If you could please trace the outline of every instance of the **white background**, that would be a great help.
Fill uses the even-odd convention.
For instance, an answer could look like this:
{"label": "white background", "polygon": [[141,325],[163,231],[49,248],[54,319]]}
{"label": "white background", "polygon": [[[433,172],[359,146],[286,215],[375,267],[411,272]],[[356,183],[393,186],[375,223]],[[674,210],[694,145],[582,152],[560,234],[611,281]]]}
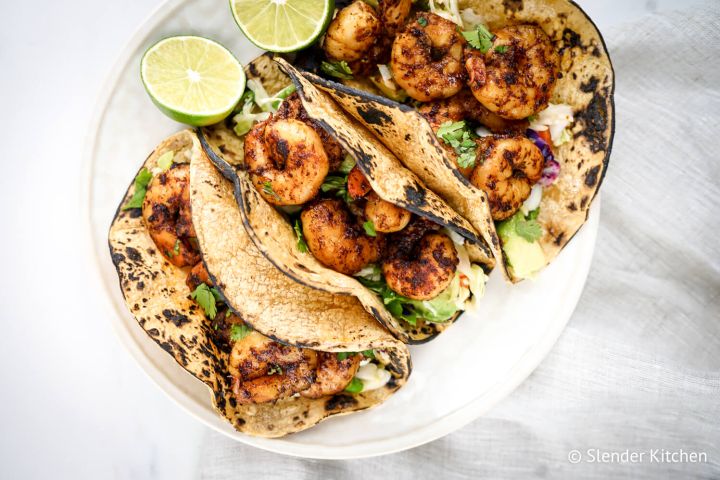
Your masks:
{"label": "white background", "polygon": [[[0,478],[194,478],[201,444],[212,433],[173,404],[149,380],[124,351],[109,328],[112,311],[96,279],[82,213],[82,153],[87,127],[107,72],[138,25],[161,3],[156,0],[135,0],[131,2],[105,2],[85,0],[23,2],[0,0],[0,119],[1,157],[0,190],[4,215],[0,247],[5,274],[0,276],[0,366]],[[579,2],[602,30],[622,22],[636,20],[645,13],[671,9],[672,0],[589,0]],[[218,0],[218,8],[227,8],[227,0]]]}

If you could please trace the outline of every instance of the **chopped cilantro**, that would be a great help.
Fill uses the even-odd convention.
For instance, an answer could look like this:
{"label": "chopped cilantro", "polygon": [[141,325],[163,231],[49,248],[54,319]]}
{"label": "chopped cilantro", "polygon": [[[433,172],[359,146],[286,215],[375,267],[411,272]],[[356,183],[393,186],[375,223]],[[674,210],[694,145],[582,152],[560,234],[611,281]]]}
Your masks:
{"label": "chopped cilantro", "polygon": [[363,381],[357,378],[358,377],[353,377],[353,378],[350,383],[346,386],[345,391],[351,393],[359,393],[363,390],[364,386]]}
{"label": "chopped cilantro", "polygon": [[307,253],[309,249],[304,237],[300,223],[300,219],[296,219],[294,225],[294,230],[297,241],[296,244],[298,250],[302,253]]}
{"label": "chopped cilantro", "polygon": [[276,200],[280,200],[280,199],[279,195],[275,192],[270,181],[267,181],[263,183],[263,192],[267,195],[273,196]]}
{"label": "chopped cilantro", "polygon": [[147,169],[143,167],[138,173],[134,181],[134,193],[130,200],[124,205],[122,209],[125,210],[136,208],[141,208],[147,191],[147,187],[152,178],[152,173]]}
{"label": "chopped cilantro", "polygon": [[338,175],[328,175],[321,186],[321,190],[324,192],[336,191],[336,196],[340,197],[344,199],[346,203],[352,202],[352,198],[349,195],[347,189],[347,184],[348,174],[340,176]]}
{"label": "chopped cilantro", "polygon": [[209,286],[202,282],[191,294],[191,296],[203,309],[207,317],[214,319],[217,313],[216,298]]}
{"label": "chopped cilantro", "polygon": [[488,29],[479,23],[474,30],[462,32],[463,37],[467,40],[471,47],[479,50],[483,53],[486,53],[492,45],[493,34],[487,30]]}
{"label": "chopped cilantro", "polygon": [[373,359],[375,358],[374,351],[373,349],[369,349],[362,352],[361,353],[367,358]]}
{"label": "chopped cilantro", "polygon": [[268,370],[268,375],[275,375],[273,374],[281,375],[283,374],[283,370],[280,366],[276,364],[272,364]]}
{"label": "chopped cilantro", "polygon": [[374,224],[372,220],[367,220],[367,221],[363,223],[363,227],[367,235],[372,237],[376,237],[377,235],[376,230]]}
{"label": "chopped cilantro", "polygon": [[496,47],[495,47],[494,51],[502,54],[506,52],[508,48],[506,45],[501,45]]}
{"label": "chopped cilantro", "polygon": [[458,164],[461,168],[466,168],[474,166],[476,158],[476,147],[475,140],[476,136],[470,129],[464,120],[457,122],[446,122],[441,125],[437,132],[437,136],[452,147],[458,156],[457,160]]}
{"label": "chopped cilantro", "polygon": [[171,258],[179,254],[180,243],[180,239],[176,239],[174,246],[172,251],[167,252],[168,255],[167,256]]}
{"label": "chopped cilantro", "polygon": [[238,341],[243,339],[252,333],[253,329],[244,324],[233,324],[230,330],[230,337],[232,341]]}
{"label": "chopped cilantro", "polygon": [[321,64],[321,71],[330,76],[342,79],[353,79],[353,73],[346,61],[329,62],[323,61]]}
{"label": "chopped cilantro", "polygon": [[423,27],[426,27],[428,24],[428,22],[426,18],[424,17],[419,17],[417,21],[417,23]]}
{"label": "chopped cilantro", "polygon": [[515,230],[518,235],[524,239],[531,243],[537,241],[541,237],[543,232],[540,224],[535,220],[530,220],[518,219],[515,224]]}

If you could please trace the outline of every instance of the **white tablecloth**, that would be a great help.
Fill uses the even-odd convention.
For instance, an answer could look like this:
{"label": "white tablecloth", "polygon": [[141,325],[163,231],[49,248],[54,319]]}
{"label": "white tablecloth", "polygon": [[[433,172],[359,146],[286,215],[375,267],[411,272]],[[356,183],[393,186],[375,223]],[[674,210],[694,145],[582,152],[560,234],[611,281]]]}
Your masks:
{"label": "white tablecloth", "polygon": [[605,33],[617,77],[617,131],[610,166],[602,191],[602,218],[593,264],[586,288],[571,321],[550,355],[520,388],[480,420],[447,437],[412,450],[371,460],[321,461],[288,458],[246,447],[214,434],[208,438],[201,459],[202,478],[219,479],[238,473],[247,478],[272,474],[278,478],[483,478],[720,478],[720,200],[720,62],[720,6],[717,2],[705,8],[650,18]]}

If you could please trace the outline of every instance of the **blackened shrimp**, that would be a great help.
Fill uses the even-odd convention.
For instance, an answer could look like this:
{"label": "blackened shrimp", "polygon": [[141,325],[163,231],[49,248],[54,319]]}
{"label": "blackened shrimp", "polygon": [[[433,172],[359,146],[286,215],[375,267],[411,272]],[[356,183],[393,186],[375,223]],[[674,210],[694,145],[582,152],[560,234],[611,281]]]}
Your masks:
{"label": "blackened shrimp", "polygon": [[333,60],[352,62],[360,60],[373,45],[380,35],[382,27],[380,19],[374,9],[362,0],[355,0],[352,4],[340,10],[329,26],[325,35],[323,47],[328,57]]}
{"label": "blackened shrimp", "polygon": [[314,351],[282,344],[253,331],[247,336],[233,344],[229,359],[228,370],[235,380],[234,391],[238,404],[264,403],[287,397],[310,388],[316,377],[317,355]]}
{"label": "blackened shrimp", "polygon": [[413,1],[411,0],[380,0],[379,5],[380,17],[384,32],[388,36],[392,37],[401,27],[403,27],[409,15]]}
{"label": "blackened shrimp", "polygon": [[559,58],[554,46],[542,29],[533,25],[514,25],[495,30],[492,45],[485,54],[473,49],[468,49],[465,63],[469,78],[469,85],[476,99],[491,111],[504,118],[511,119],[521,119],[526,118],[546,107],[550,99],[557,77]]}
{"label": "blackened shrimp", "polygon": [[142,206],[142,214],[147,226],[150,235],[158,248],[171,263],[179,267],[194,265],[200,260],[200,254],[196,246],[196,236],[192,223],[189,192],[189,164],[173,164],[171,168],[153,177],[148,187]]}
{"label": "blackened shrimp", "polygon": [[244,153],[251,180],[258,191],[269,203],[277,205],[301,205],[316,196],[329,170],[329,159],[324,149],[322,140],[314,128],[304,122],[294,119],[276,119],[272,118],[255,125],[245,138]]}
{"label": "blackened shrimp", "polygon": [[294,119],[302,121],[312,127],[321,138],[324,150],[329,160],[329,170],[334,171],[339,168],[344,158],[345,154],[344,150],[337,140],[336,140],[313,119],[307,113],[303,106],[299,93],[295,92],[282,102],[273,119]]}
{"label": "blackened shrimp", "polygon": [[353,378],[363,357],[361,354],[353,354],[342,360],[339,359],[337,353],[323,352],[317,352],[318,362],[315,381],[308,389],[301,392],[301,396],[312,398],[317,398],[338,393],[344,390]]}
{"label": "blackened shrimp", "polygon": [[303,234],[310,250],[317,260],[332,269],[345,274],[351,275],[358,272],[367,265],[375,262],[379,259],[384,243],[382,237],[372,237],[367,235],[360,226],[355,223],[342,201],[337,199],[323,199],[306,207],[301,214],[301,219]]}
{"label": "blackened shrimp", "polygon": [[434,298],[448,287],[454,276],[459,260],[457,252],[451,239],[445,234],[434,232],[430,232],[425,234],[411,250],[397,252],[382,264],[382,271],[389,288],[400,295],[417,300],[429,300]]}
{"label": "blackened shrimp", "polygon": [[373,223],[374,229],[378,232],[388,233],[400,231],[408,224],[411,218],[411,212],[395,205],[382,199],[374,192],[367,195],[367,200],[364,209],[364,213],[367,219]]}
{"label": "blackened shrimp", "polygon": [[544,164],[544,158],[542,153],[530,139],[521,136],[505,138],[488,136],[476,140],[477,146],[477,156],[476,165],[469,178],[472,183],[487,194],[491,210],[492,217],[495,221],[506,219],[515,213],[529,195],[532,187],[541,177]]}
{"label": "blackened shrimp", "polygon": [[419,12],[396,37],[393,43],[391,55],[391,63],[394,80],[415,100],[426,102],[435,99],[452,97],[462,89],[465,81],[465,72],[463,66],[463,49],[466,42],[457,30],[456,24],[432,13]]}

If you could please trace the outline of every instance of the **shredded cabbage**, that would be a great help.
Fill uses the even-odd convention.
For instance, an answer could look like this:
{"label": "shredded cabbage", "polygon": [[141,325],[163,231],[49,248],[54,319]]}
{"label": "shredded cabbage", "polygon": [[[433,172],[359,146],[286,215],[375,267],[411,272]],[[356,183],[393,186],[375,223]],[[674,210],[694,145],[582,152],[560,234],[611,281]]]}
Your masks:
{"label": "shredded cabbage", "polygon": [[559,146],[571,139],[570,133],[566,130],[573,121],[573,115],[572,106],[565,104],[550,104],[536,115],[532,117],[529,128],[536,131],[543,131],[549,129],[551,138],[555,146]]}
{"label": "shredded cabbage", "polygon": [[361,380],[364,388],[360,391],[368,391],[380,388],[387,384],[391,377],[391,374],[382,366],[380,366],[375,363],[367,363],[360,366],[356,372],[355,377]]}
{"label": "shredded cabbage", "polygon": [[532,211],[538,208],[540,204],[542,197],[542,185],[536,183],[532,188],[529,196],[520,207],[520,211],[526,216]]}
{"label": "shredded cabbage", "polygon": [[431,12],[436,14],[461,26],[463,26],[463,19],[462,19],[458,8],[458,4],[457,0],[429,0],[428,4]]}

